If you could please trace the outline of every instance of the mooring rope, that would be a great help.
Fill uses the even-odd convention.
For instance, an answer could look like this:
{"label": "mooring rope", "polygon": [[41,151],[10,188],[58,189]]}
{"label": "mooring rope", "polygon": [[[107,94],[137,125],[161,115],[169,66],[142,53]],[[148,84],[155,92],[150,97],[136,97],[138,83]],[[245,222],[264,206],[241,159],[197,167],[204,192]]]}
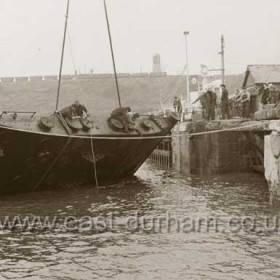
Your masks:
{"label": "mooring rope", "polygon": [[[72,139],[70,138],[87,139],[109,140],[131,140],[152,139],[162,139],[175,138],[187,136],[194,136],[198,135],[211,134],[225,132],[240,130],[242,131],[244,129],[254,127],[263,126],[267,124],[271,123],[271,121],[267,121],[265,122],[257,123],[248,125],[240,126],[232,128],[226,129],[213,130],[201,132],[189,133],[189,132],[170,135],[165,135],[143,136],[93,136],[93,134],[89,135],[90,136],[82,135],[73,135],[51,134],[52,137],[62,137]],[[11,128],[6,126],[0,125],[1,128],[11,130],[21,131],[26,133],[26,132],[34,134],[47,135],[49,136],[50,134],[45,132],[37,132],[20,129]]]}
{"label": "mooring rope", "polygon": [[259,123],[241,126],[236,127],[227,129],[212,130],[208,131],[191,133],[185,132],[187,133],[183,133],[168,135],[146,136],[142,136],[138,137],[136,136],[128,137],[130,136],[125,137],[121,136],[120,137],[114,136],[116,137],[106,136],[99,136],[101,137],[96,136],[92,136],[91,139],[108,140],[132,140],[151,139],[159,139],[178,138],[188,136],[190,137],[193,136],[218,133],[234,131],[242,129],[241,130],[241,131],[246,128],[250,128],[254,127],[263,126],[269,123],[270,123],[270,121],[266,121],[266,122]]}
{"label": "mooring rope", "polygon": [[96,163],[96,159],[94,151],[93,142],[93,138],[91,138],[91,148],[93,160],[94,167],[94,171],[95,183],[97,187],[99,186],[98,181],[97,174]]}

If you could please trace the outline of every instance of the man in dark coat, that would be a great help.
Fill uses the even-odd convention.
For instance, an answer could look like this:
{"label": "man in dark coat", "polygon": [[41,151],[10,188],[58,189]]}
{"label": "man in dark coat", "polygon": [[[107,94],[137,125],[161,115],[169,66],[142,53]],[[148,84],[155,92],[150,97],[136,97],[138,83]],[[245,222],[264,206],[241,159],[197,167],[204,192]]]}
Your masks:
{"label": "man in dark coat", "polygon": [[199,100],[201,105],[202,111],[202,115],[203,119],[207,119],[206,110],[207,106],[206,105],[206,92],[202,92],[194,102],[191,103],[194,104]]}
{"label": "man in dark coat", "polygon": [[177,112],[181,114],[182,112],[182,105],[180,99],[176,96],[175,95],[173,105],[175,112]]}
{"label": "man in dark coat", "polygon": [[221,86],[222,91],[221,100],[221,105],[222,119],[230,119],[229,107],[228,90],[227,90],[225,85],[223,83]]}
{"label": "man in dark coat", "polygon": [[75,101],[72,105],[65,108],[61,110],[60,111],[60,112],[64,118],[68,118],[71,119],[78,117],[83,117],[83,116],[85,112],[88,116],[89,115],[87,110],[85,106],[79,103],[79,101]]}
{"label": "man in dark coat", "polygon": [[262,85],[260,89],[261,94],[262,94],[261,98],[261,102],[264,106],[265,105],[268,103],[269,95],[269,91],[268,86],[266,83]]}
{"label": "man in dark coat", "polygon": [[72,105],[74,108],[74,114],[79,117],[83,117],[84,113],[88,115],[88,112],[85,106],[79,103],[79,101],[74,101],[76,102]]}
{"label": "man in dark coat", "polygon": [[249,118],[250,116],[250,100],[251,96],[249,91],[244,87],[243,86],[241,93],[241,95],[237,101],[241,101],[242,107],[242,117],[245,118]]}
{"label": "man in dark coat", "polygon": [[114,118],[118,120],[122,123],[125,132],[129,132],[128,131],[129,118],[128,113],[132,112],[130,107],[119,107],[115,109],[114,109],[111,114],[111,118]]}
{"label": "man in dark coat", "polygon": [[215,91],[214,93],[210,87],[205,94],[206,112],[206,117],[208,121],[211,120],[215,120],[215,114],[216,100],[216,96],[217,98]]}

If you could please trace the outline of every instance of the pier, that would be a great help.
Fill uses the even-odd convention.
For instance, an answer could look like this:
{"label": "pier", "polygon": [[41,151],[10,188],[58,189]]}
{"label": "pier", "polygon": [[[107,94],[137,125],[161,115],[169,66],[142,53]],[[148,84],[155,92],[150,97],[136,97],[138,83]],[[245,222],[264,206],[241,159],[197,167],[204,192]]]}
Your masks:
{"label": "pier", "polygon": [[[190,102],[187,102],[187,109],[183,108],[183,121],[180,122],[173,131],[170,141],[171,151],[168,155],[174,169],[188,175],[208,176],[225,173],[258,172],[264,176],[268,184],[270,193],[274,197],[280,197],[280,79],[280,65],[248,65],[243,80],[241,89],[229,95],[230,112],[227,117],[232,117],[223,121],[221,111],[221,99],[222,93],[220,89],[220,82],[217,87],[211,83],[210,89],[215,91],[218,101],[215,100],[215,120],[206,121],[205,113],[202,102],[200,101],[202,107],[195,108],[191,106]],[[245,88],[250,97],[246,115],[241,101],[240,103],[242,90]],[[153,159],[160,164],[161,161],[162,147],[160,147],[153,152]],[[196,103],[199,99],[196,99],[192,104]]]}
{"label": "pier", "polygon": [[280,197],[280,120],[262,120],[258,121],[248,120],[234,120],[223,120],[207,122],[208,121],[184,122],[178,124],[172,135],[172,164],[173,168],[188,175],[212,175],[224,173],[257,172],[264,174],[269,186],[269,191],[273,196]]}

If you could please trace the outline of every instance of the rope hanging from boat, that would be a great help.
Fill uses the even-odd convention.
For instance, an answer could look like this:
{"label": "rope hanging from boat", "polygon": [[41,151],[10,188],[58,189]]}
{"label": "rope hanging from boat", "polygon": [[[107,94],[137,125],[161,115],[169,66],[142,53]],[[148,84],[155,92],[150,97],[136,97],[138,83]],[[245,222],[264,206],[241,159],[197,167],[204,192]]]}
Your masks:
{"label": "rope hanging from boat", "polygon": [[43,182],[47,177],[51,171],[52,169],[61,157],[65,151],[71,141],[71,138],[68,138],[65,144],[60,151],[54,160],[47,169],[44,173],[40,178],[36,184],[33,188],[32,191],[35,191]]}
{"label": "rope hanging from boat", "polygon": [[117,75],[115,62],[113,48],[112,44],[112,40],[111,35],[109,22],[108,15],[107,11],[106,0],[104,0],[104,6],[106,19],[108,32],[109,39],[111,52],[112,59],[114,71],[115,80],[117,93],[118,99],[119,107],[121,107],[121,101],[119,88]]}
{"label": "rope hanging from boat", "polygon": [[97,187],[99,186],[98,181],[97,175],[96,164],[96,159],[94,151],[93,142],[93,138],[91,138],[91,148],[93,160],[94,167],[94,171],[95,183]]}
{"label": "rope hanging from boat", "polygon": [[57,96],[55,112],[56,111],[58,110],[59,100],[60,91],[61,81],[62,71],[63,65],[64,53],[66,37],[67,29],[68,18],[69,12],[70,0],[67,0],[67,5],[65,19],[64,35],[63,40],[62,49],[61,58],[60,67],[58,83]]}

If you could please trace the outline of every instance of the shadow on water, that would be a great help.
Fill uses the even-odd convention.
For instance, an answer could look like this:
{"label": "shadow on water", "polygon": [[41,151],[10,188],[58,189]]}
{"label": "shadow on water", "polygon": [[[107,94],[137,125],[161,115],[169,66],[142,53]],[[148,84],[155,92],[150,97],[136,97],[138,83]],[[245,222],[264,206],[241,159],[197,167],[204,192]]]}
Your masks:
{"label": "shadow on water", "polygon": [[90,206],[96,209],[103,208],[99,211],[105,211],[104,205],[108,205],[108,210],[110,204],[114,205],[118,203],[126,202],[123,208],[131,207],[131,209],[138,209],[137,200],[135,198],[149,192],[150,187],[148,183],[135,176],[134,176],[114,185],[96,187],[94,186],[84,186],[80,188],[73,189],[68,189],[46,190],[26,193],[22,194],[8,195],[0,197],[0,216],[11,215],[21,215],[31,213],[41,215],[51,215],[62,209],[74,209],[81,213],[86,213]]}

